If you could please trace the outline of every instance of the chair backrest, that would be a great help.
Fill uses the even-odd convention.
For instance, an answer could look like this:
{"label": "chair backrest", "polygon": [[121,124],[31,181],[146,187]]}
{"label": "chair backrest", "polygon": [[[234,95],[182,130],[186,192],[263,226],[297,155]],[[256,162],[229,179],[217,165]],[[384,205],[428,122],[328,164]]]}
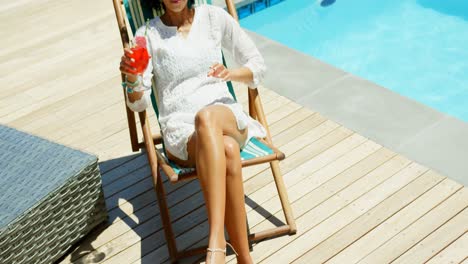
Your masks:
{"label": "chair backrest", "polygon": [[[133,34],[135,34],[135,31],[140,27],[145,24],[146,21],[153,18],[157,16],[160,16],[164,13],[159,13],[155,10],[141,5],[140,0],[122,0],[125,8],[127,19]],[[153,107],[157,117],[159,118],[158,102],[157,93],[153,92],[151,96],[152,102]],[[227,82],[227,84],[229,91],[235,100],[237,101],[235,93],[231,82]],[[194,6],[205,4],[211,4],[211,0],[195,0]],[[153,82],[153,91],[158,88],[154,84],[154,79]],[[223,55],[223,64],[226,66],[225,60]]]}

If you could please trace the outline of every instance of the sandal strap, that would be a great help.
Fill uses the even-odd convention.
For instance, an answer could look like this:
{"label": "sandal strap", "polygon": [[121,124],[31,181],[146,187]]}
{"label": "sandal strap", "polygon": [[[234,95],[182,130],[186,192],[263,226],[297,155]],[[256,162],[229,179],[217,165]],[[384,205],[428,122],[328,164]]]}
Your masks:
{"label": "sandal strap", "polygon": [[[218,252],[222,252],[222,253],[226,254],[226,248],[223,249],[219,248],[207,248],[207,252],[212,252],[210,260],[210,263],[213,263],[214,261],[214,253]],[[231,247],[231,248],[234,252],[237,255],[235,256],[239,256],[238,254],[232,245],[228,242],[226,242],[227,245]]]}
{"label": "sandal strap", "polygon": [[229,242],[226,242],[227,245],[231,247],[231,248],[235,254],[236,256],[240,256],[239,255],[234,248]]}
{"label": "sandal strap", "polygon": [[216,248],[207,248],[207,251],[214,252],[221,252],[226,253],[226,249]]}
{"label": "sandal strap", "polygon": [[223,254],[226,255],[226,248],[223,249],[219,248],[207,248],[207,251],[210,252],[211,252],[210,263],[213,264],[214,262],[214,253],[219,252],[225,253]]}

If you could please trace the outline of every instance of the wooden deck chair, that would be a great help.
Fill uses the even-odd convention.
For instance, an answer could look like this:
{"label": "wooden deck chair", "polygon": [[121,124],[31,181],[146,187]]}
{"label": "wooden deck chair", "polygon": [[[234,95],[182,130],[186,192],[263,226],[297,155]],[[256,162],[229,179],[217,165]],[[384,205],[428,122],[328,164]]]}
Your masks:
{"label": "wooden deck chair", "polygon": [[[206,246],[183,251],[178,251],[167,204],[163,185],[162,174],[166,175],[172,183],[197,178],[195,169],[182,168],[165,158],[164,146],[158,150],[155,145],[163,144],[161,134],[151,134],[146,111],[138,113],[142,129],[144,142],[139,142],[136,128],[135,113],[126,107],[132,150],[136,151],[145,148],[151,169],[154,186],[157,196],[170,258],[172,262],[177,262],[178,259],[206,253]],[[288,197],[279,167],[279,161],[285,158],[284,154],[273,146],[259,94],[257,89],[248,89],[249,114],[266,128],[267,134],[266,138],[262,139],[253,138],[241,152],[242,167],[269,162],[279,195],[281,203],[287,224],[249,235],[249,241],[257,241],[287,234],[292,235],[296,233],[296,227]],[[146,20],[158,15],[155,11],[141,6],[139,0],[113,0],[117,20],[122,42],[124,48],[129,47],[129,32],[134,33]],[[226,0],[226,4],[230,14],[237,20],[237,15],[235,7],[231,0]],[[158,117],[157,99],[153,80],[152,104]],[[236,98],[230,81],[227,86],[232,95]],[[196,4],[206,4],[205,0],[195,0]]]}

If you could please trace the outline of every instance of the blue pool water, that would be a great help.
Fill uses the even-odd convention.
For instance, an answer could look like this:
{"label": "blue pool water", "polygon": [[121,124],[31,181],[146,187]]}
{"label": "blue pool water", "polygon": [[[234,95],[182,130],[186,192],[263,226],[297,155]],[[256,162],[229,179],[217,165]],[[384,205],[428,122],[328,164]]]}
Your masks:
{"label": "blue pool water", "polygon": [[323,3],[317,0],[286,0],[240,20],[241,26],[326,62],[353,74],[359,76],[463,120],[468,122],[468,0],[327,0]]}

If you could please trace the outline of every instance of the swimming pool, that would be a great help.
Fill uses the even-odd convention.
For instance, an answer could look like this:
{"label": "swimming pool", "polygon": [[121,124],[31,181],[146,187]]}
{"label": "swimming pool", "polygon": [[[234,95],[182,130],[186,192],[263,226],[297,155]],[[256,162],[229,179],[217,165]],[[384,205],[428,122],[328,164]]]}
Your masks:
{"label": "swimming pool", "polygon": [[344,70],[423,103],[468,122],[468,0],[353,0],[324,1],[328,6],[316,0],[286,0],[240,20],[241,26],[326,62]]}

